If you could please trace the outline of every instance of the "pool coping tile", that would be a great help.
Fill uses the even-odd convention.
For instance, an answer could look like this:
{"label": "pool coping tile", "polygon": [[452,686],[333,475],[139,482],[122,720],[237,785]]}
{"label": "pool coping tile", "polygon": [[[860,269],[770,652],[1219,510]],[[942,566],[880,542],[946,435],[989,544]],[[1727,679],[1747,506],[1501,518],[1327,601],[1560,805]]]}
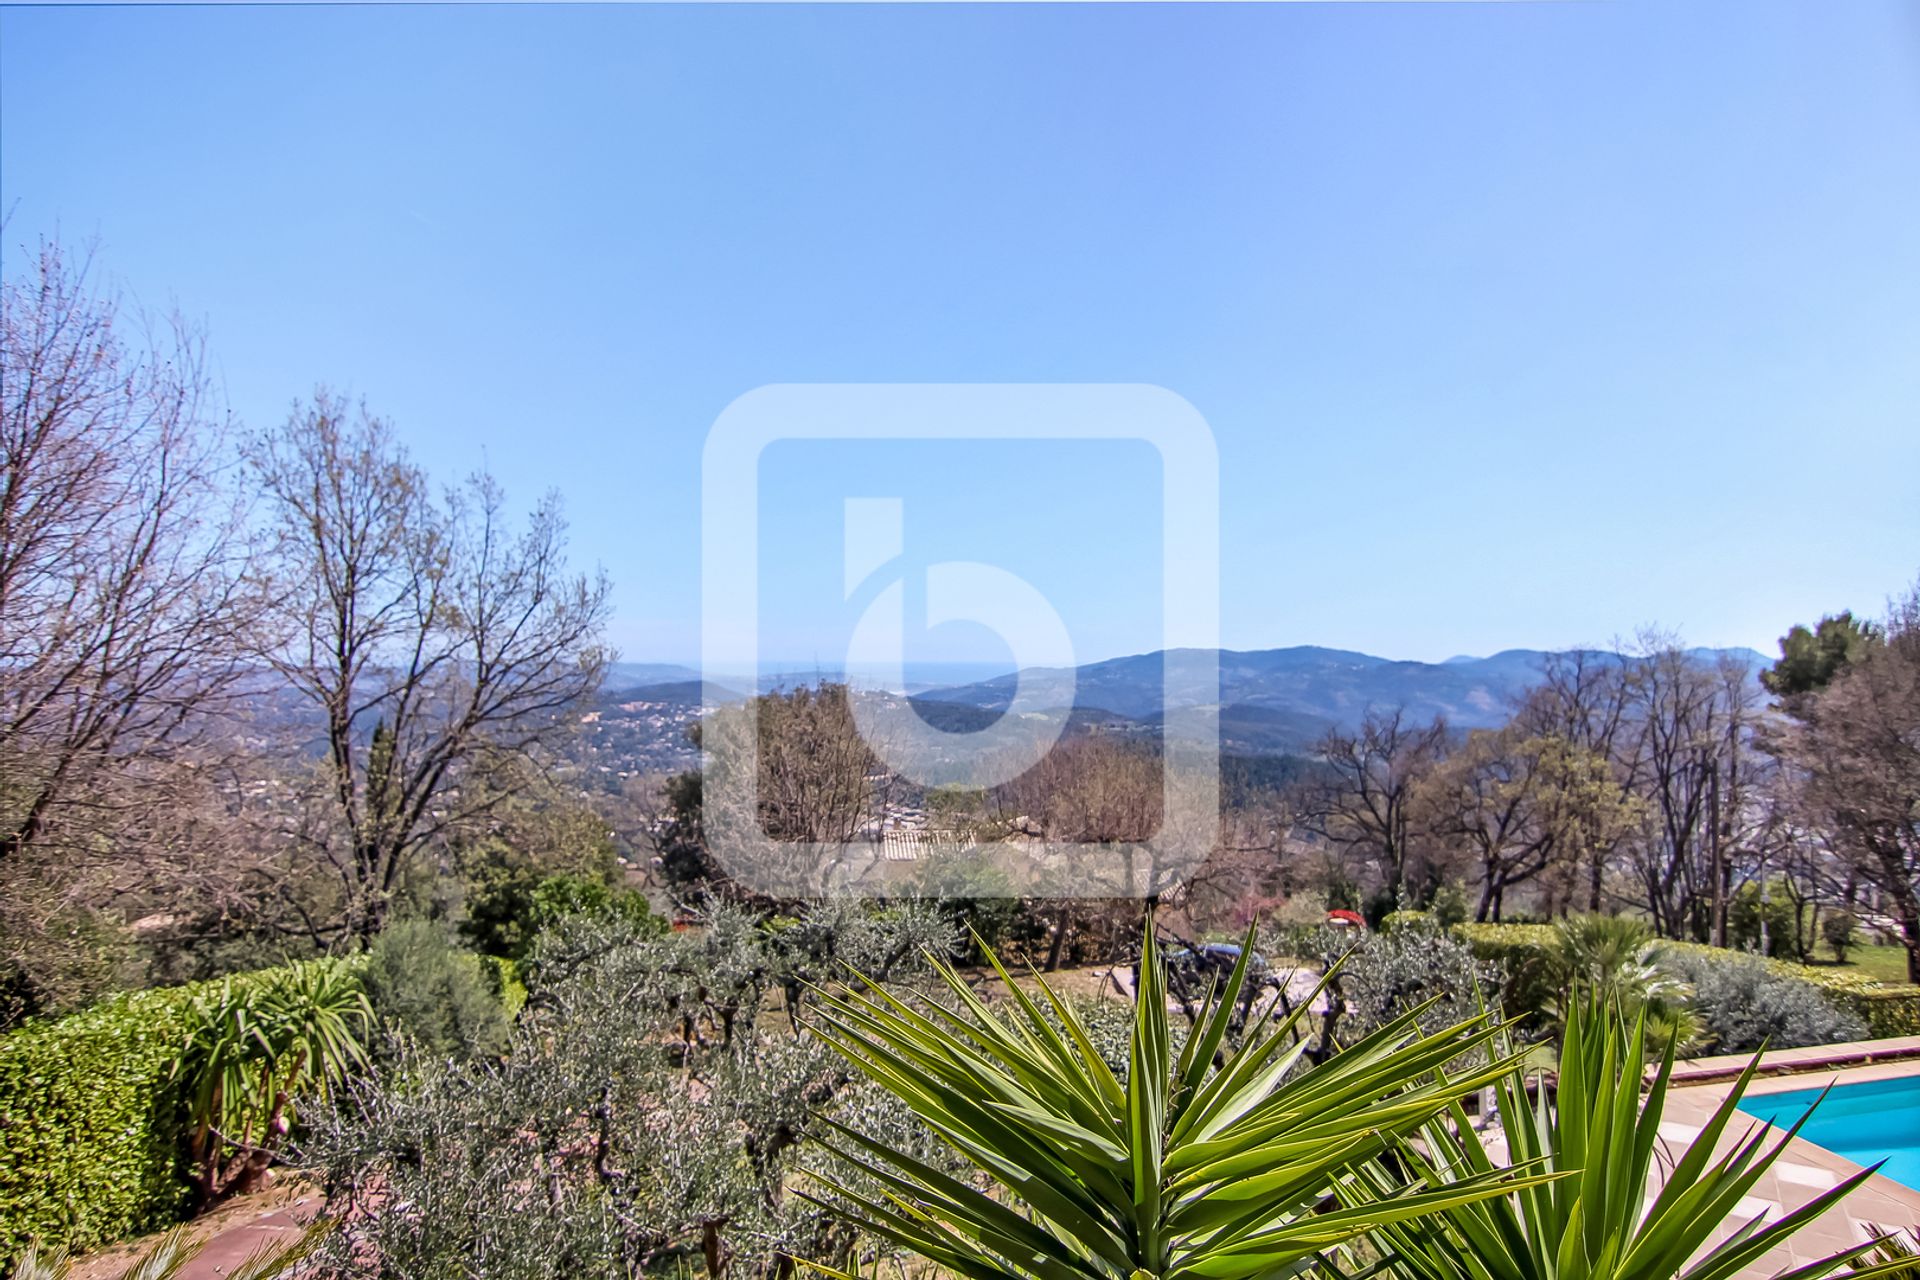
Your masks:
{"label": "pool coping tile", "polygon": [[[1736,1280],[1764,1280],[1796,1265],[1871,1239],[1871,1226],[1920,1232],[1920,1192],[1876,1173],[1819,1218],[1803,1227],[1788,1241],[1737,1274]],[[1884,1048],[1907,1049],[1898,1042],[1870,1042],[1856,1046],[1831,1046],[1766,1055],[1761,1068],[1789,1073],[1757,1076],[1749,1085],[1747,1097],[1920,1076],[1920,1059],[1899,1051],[1893,1061],[1885,1060]],[[1803,1206],[1838,1182],[1861,1172],[1863,1166],[1796,1135],[1741,1203],[1743,1210],[1760,1201],[1777,1206],[1770,1219]],[[1660,1131],[1661,1145],[1668,1160],[1679,1155],[1727,1097],[1737,1077],[1719,1072],[1722,1059],[1690,1081],[1675,1080],[1668,1093]],[[1770,1130],[1769,1147],[1786,1137],[1786,1132],[1740,1112],[1716,1145],[1716,1155],[1724,1155],[1759,1126]],[[1712,1238],[1716,1244],[1739,1229],[1750,1215],[1737,1210]],[[1834,1065],[1848,1049],[1866,1049],[1862,1057],[1881,1059],[1850,1067]],[[1920,1037],[1908,1037],[1915,1050],[1920,1050]]]}

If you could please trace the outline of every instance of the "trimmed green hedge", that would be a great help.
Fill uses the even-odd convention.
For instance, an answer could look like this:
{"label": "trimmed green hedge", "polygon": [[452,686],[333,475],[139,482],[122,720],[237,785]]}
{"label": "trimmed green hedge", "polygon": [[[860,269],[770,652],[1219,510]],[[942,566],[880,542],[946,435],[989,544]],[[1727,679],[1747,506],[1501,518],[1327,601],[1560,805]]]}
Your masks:
{"label": "trimmed green hedge", "polygon": [[[1825,966],[1809,966],[1766,957],[1762,962],[1777,972],[1814,984],[1840,1005],[1860,1016],[1876,1039],[1920,1034],[1920,986],[1882,982]],[[1551,925],[1467,924],[1455,926],[1454,933],[1480,959],[1504,964],[1510,973],[1551,944],[1556,933]],[[1722,950],[1698,943],[1665,941],[1660,944],[1674,950],[1706,955],[1725,954]]]}
{"label": "trimmed green hedge", "polygon": [[47,1245],[86,1248],[176,1222],[187,1207],[190,1189],[184,1157],[181,1089],[168,1077],[189,1028],[187,1013],[197,986],[124,993],[58,1021],[30,1023],[0,1038],[0,1252],[0,1259],[10,1258],[36,1239]]}
{"label": "trimmed green hedge", "polygon": [[[190,1208],[191,1186],[186,1159],[185,1097],[182,1083],[171,1079],[173,1065],[186,1042],[194,998],[220,984],[216,981],[116,994],[83,1011],[55,1020],[31,1022],[0,1036],[0,1268],[32,1242],[81,1250],[176,1223]],[[236,984],[259,980],[281,971],[270,968],[232,976]]]}
{"label": "trimmed green hedge", "polygon": [[1528,958],[1550,946],[1556,934],[1550,925],[1466,923],[1456,926],[1452,932],[1457,939],[1469,946],[1480,959],[1501,962]]}

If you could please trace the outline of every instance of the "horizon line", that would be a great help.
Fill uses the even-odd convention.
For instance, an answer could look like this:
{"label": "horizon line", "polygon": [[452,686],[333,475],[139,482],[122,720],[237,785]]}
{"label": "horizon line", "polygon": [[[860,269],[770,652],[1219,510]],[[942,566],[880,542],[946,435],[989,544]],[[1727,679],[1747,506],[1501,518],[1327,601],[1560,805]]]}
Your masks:
{"label": "horizon line", "polygon": [[[1619,655],[1626,650],[1602,644],[1574,644],[1558,647],[1512,646],[1484,654],[1457,653],[1441,659],[1394,657],[1336,645],[1301,643],[1250,648],[1214,647],[1221,654],[1259,654],[1305,650],[1354,655],[1388,663],[1439,666],[1487,661],[1509,654],[1558,655],[1578,652]],[[1018,670],[1063,669],[1057,665],[1020,668],[1004,660],[954,656],[935,656],[905,660],[904,668],[966,667],[1011,674]],[[845,662],[827,662],[819,658],[761,657],[756,660],[760,674],[799,674],[807,671],[844,672],[850,669]],[[620,653],[612,660],[615,664],[680,667],[697,674],[705,670],[700,658],[641,656]],[[1177,646],[1125,652],[1073,662],[1074,669],[1204,647]],[[1686,652],[1750,653],[1768,662],[1779,661],[1778,656],[1751,644],[1682,644]],[[734,657],[713,665],[716,672],[744,674],[750,662],[743,657]]]}

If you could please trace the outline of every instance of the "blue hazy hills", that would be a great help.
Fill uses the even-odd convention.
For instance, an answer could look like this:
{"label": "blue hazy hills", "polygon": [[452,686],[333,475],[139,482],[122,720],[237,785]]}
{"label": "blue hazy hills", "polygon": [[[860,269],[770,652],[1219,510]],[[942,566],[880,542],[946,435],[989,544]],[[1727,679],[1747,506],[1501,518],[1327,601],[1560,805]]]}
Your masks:
{"label": "blue hazy hills", "polygon": [[[932,664],[907,670],[907,691],[930,722],[960,728],[1007,708],[1019,681],[1039,692],[1039,705],[1083,721],[1104,716],[1152,725],[1166,707],[1218,703],[1223,747],[1253,752],[1298,751],[1330,728],[1352,728],[1372,708],[1404,707],[1416,719],[1443,715],[1458,729],[1493,727],[1505,721],[1516,699],[1540,680],[1549,651],[1514,648],[1484,657],[1458,656],[1439,663],[1400,660],[1313,645],[1250,651],[1220,650],[1218,691],[1182,684],[1176,672],[1187,651],[1172,651],[1176,675],[1170,696],[1163,696],[1163,674],[1168,655],[1156,652],[1121,657],[1068,669],[1032,669],[1016,674],[1002,668],[981,678],[964,678],[993,670],[978,664]],[[615,663],[607,677],[607,690],[624,693],[652,686],[673,686],[677,695],[697,697],[698,670],[675,664]],[[743,675],[719,675],[717,683],[729,689],[771,688],[845,677],[845,672],[816,666],[805,670],[768,668],[756,682]],[[1726,658],[1746,665],[1755,676],[1773,660],[1752,649],[1694,649],[1689,654],[1705,665]],[[1594,661],[1623,661],[1616,653],[1589,651]]]}

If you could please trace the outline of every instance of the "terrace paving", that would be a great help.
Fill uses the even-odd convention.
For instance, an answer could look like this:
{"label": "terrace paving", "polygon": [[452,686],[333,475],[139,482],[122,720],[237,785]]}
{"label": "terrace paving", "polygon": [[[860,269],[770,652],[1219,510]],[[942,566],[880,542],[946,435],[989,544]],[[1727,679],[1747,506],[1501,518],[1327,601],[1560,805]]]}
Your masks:
{"label": "terrace paving", "polygon": [[[1920,1058],[1920,1035],[1843,1044],[1812,1046],[1768,1052],[1764,1057],[1758,1074],[1762,1077],[1914,1060]],[[1673,1080],[1676,1086],[1734,1080],[1745,1068],[1752,1054],[1736,1054],[1679,1061],[1674,1065]],[[1802,1080],[1794,1088],[1809,1088],[1809,1082]],[[1905,1070],[1896,1072],[1897,1077],[1913,1073]]]}
{"label": "terrace paving", "polygon": [[[291,1244],[322,1209],[322,1199],[315,1188],[301,1180],[294,1180],[229,1202],[213,1212],[187,1224],[188,1236],[205,1246],[176,1273],[173,1280],[223,1280],[261,1249]],[[123,1242],[75,1259],[69,1280],[117,1280],[140,1255],[161,1237],[159,1233]]]}
{"label": "terrace paving", "polygon": [[[1764,1280],[1786,1269],[1873,1238],[1882,1229],[1904,1229],[1920,1242],[1920,1193],[1876,1173],[1819,1219],[1805,1226],[1785,1244],[1739,1274],[1738,1280]],[[1920,1075],[1920,1036],[1768,1053],[1747,1092],[1751,1096]],[[1860,1165],[1797,1136],[1741,1202],[1714,1240],[1723,1240],[1757,1214],[1775,1220],[1809,1202],[1825,1190],[1861,1170]],[[1673,1088],[1669,1092],[1660,1131],[1667,1164],[1680,1155],[1710,1120],[1750,1055],[1676,1063]],[[1715,1147],[1723,1155],[1761,1123],[1742,1114],[1736,1117]],[[1786,1135],[1775,1128],[1771,1143]]]}

